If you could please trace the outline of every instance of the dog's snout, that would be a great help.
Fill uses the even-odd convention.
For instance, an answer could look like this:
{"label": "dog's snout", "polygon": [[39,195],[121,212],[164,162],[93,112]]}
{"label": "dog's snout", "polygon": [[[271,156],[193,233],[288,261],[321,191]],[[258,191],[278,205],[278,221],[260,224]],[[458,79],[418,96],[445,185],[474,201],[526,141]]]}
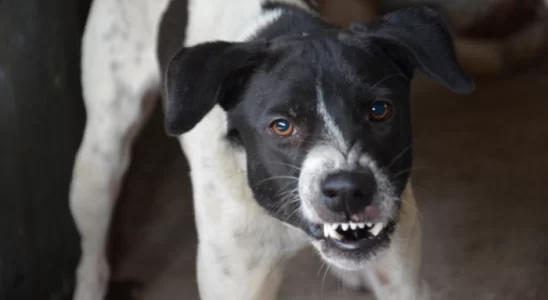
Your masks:
{"label": "dog's snout", "polygon": [[325,204],[328,209],[336,213],[343,213],[349,215],[360,213],[371,203],[376,192],[377,186],[374,176],[371,171],[363,170],[358,171],[343,171],[329,175],[322,184],[322,191]]}

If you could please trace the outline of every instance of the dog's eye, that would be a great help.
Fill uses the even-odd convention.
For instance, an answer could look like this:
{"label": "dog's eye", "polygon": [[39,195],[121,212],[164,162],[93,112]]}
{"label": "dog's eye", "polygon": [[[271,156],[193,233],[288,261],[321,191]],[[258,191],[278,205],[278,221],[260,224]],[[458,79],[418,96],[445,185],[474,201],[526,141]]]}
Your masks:
{"label": "dog's eye", "polygon": [[374,121],[382,121],[387,119],[391,116],[392,112],[392,108],[390,104],[390,103],[383,101],[379,101],[374,103],[371,107],[370,114],[370,119]]}
{"label": "dog's eye", "polygon": [[289,121],[285,119],[277,119],[270,124],[270,128],[274,134],[275,134],[282,137],[286,137],[292,135],[294,132],[294,125]]}

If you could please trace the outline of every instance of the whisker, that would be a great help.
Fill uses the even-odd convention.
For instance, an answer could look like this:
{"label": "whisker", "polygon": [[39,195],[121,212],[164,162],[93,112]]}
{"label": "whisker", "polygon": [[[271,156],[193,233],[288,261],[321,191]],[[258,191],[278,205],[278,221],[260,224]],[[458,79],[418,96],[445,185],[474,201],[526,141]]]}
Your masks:
{"label": "whisker", "polygon": [[281,200],[289,195],[298,194],[298,190],[297,188],[295,189],[285,191],[282,193],[277,194],[275,197],[280,198],[280,200]]}
{"label": "whisker", "polygon": [[294,176],[273,176],[266,179],[262,180],[257,183],[258,184],[268,181],[278,179],[291,179],[297,181],[298,181],[298,178]]}
{"label": "whisker", "polygon": [[[294,190],[286,191],[284,196],[282,196],[277,202],[279,207],[275,208],[275,209],[277,213],[282,213],[292,204],[296,203],[301,200],[299,199],[297,192],[298,192],[295,188]],[[286,219],[290,219],[299,209],[298,207],[292,211]]]}
{"label": "whisker", "polygon": [[404,170],[397,172],[399,173],[394,174],[393,177],[397,178],[398,176],[408,173],[412,173],[410,172],[414,171],[414,168],[409,168]]}
{"label": "whisker", "polygon": [[266,163],[277,164],[287,166],[295,169],[300,171],[302,169],[294,165],[281,162],[273,161],[269,161]]}
{"label": "whisker", "polygon": [[322,260],[322,262],[320,266],[316,276],[319,276],[323,267],[326,265],[326,261],[324,260]]}
{"label": "whisker", "polygon": [[[412,202],[411,201],[404,198],[401,199],[402,203],[405,202],[406,202],[407,206],[408,204],[410,208],[415,210],[415,211],[418,215],[420,219],[423,219],[423,215],[422,214],[417,206],[417,204]],[[407,212],[403,211],[401,212],[405,213]]]}
{"label": "whisker", "polygon": [[324,297],[324,286],[327,275],[331,267],[331,265],[327,265],[327,267],[324,274],[321,285],[321,299],[325,298]]}
{"label": "whisker", "polygon": [[282,201],[287,197],[291,197],[291,195],[298,194],[298,187],[295,188],[287,190],[280,190],[276,195],[276,197],[280,199]]}
{"label": "whisker", "polygon": [[286,218],[289,220],[290,220],[292,216],[299,212],[299,210],[297,207],[296,210],[295,208],[291,214],[288,214],[290,215]]}
{"label": "whisker", "polygon": [[[280,190],[276,193],[275,197],[279,195],[281,195],[282,192],[286,192],[286,188],[292,184],[296,183],[294,182],[296,181],[292,181],[288,183],[279,189]],[[298,185],[292,189],[288,190],[291,191],[298,190]]]}
{"label": "whisker", "polygon": [[412,148],[412,143],[411,143],[400,152],[392,161],[386,168],[389,168],[400,158],[408,151]]}
{"label": "whisker", "polygon": [[393,176],[393,177],[397,177],[405,173],[409,172],[416,172],[420,170],[426,170],[430,169],[433,170],[433,168],[432,167],[420,166],[413,166],[413,167],[406,169],[400,171],[394,175]]}
{"label": "whisker", "polygon": [[383,82],[396,76],[402,75],[406,76],[405,75],[403,72],[399,72],[388,76],[380,80],[372,86],[370,87],[369,91],[373,90],[376,87]]}

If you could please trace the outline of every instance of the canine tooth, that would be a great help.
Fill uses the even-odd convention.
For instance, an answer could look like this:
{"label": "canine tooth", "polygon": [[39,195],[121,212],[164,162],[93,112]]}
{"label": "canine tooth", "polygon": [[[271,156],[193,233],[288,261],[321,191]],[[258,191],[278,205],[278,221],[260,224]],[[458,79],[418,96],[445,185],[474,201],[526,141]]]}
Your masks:
{"label": "canine tooth", "polygon": [[364,229],[366,225],[364,224],[366,223],[358,223],[357,225],[360,229]]}
{"label": "canine tooth", "polygon": [[330,234],[332,238],[339,239],[337,240],[342,240],[343,237],[338,232],[334,230],[332,230]]}
{"label": "canine tooth", "polygon": [[343,231],[347,231],[349,229],[349,225],[348,223],[345,223],[341,224],[341,227]]}
{"label": "canine tooth", "polygon": [[335,231],[332,226],[332,224],[325,224],[324,227],[324,234],[326,237],[327,238],[332,237],[330,238],[340,239],[338,240],[342,239],[342,236]]}
{"label": "canine tooth", "polygon": [[368,231],[374,236],[377,236],[381,231],[383,229],[384,225],[383,223],[376,223],[374,227]]}
{"label": "canine tooth", "polygon": [[331,223],[332,229],[334,232],[338,227],[340,224],[334,223],[332,225]]}
{"label": "canine tooth", "polygon": [[350,228],[353,230],[356,230],[358,226],[358,224],[354,223],[348,223],[350,224]]}

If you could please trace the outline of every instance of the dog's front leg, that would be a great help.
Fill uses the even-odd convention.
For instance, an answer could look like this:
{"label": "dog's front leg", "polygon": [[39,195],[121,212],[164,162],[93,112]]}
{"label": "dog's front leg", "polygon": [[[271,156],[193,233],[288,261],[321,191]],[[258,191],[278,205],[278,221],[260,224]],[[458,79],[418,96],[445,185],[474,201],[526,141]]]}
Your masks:
{"label": "dog's front leg", "polygon": [[196,128],[181,137],[181,145],[190,164],[196,227],[198,236],[197,281],[201,300],[275,300],[281,283],[285,261],[309,243],[306,235],[301,231],[285,225],[280,221],[268,215],[264,209],[259,206],[253,196],[247,179],[245,157],[245,153],[232,149],[230,144],[226,143],[225,133],[218,129],[224,125],[224,113],[220,107],[215,107]]}
{"label": "dog's front leg", "polygon": [[[230,203],[232,199],[217,199],[213,202],[211,196],[207,200],[200,196],[201,191],[196,191],[195,196],[196,218],[199,241],[197,265],[197,277],[201,300],[272,300],[276,299],[281,282],[285,261],[305,245],[306,241],[296,230],[285,226],[280,222],[270,217],[253,202],[245,204],[239,203]],[[213,207],[206,204],[216,202],[217,206]]]}
{"label": "dog's front leg", "polygon": [[[278,290],[281,284],[285,261],[293,255],[294,240],[283,241],[283,235],[288,236],[292,234],[290,229],[284,227],[276,221],[255,219],[257,220],[249,223],[231,224],[218,224],[219,226],[212,226],[202,223],[200,230],[200,240],[198,250],[197,275],[201,300],[273,300],[277,298]],[[265,215],[261,218],[271,218]]]}
{"label": "dog's front leg", "polygon": [[258,240],[249,243],[247,247],[242,247],[237,240],[221,243],[210,240],[204,240],[199,243],[198,254],[198,280],[201,299],[206,300],[222,299],[231,300],[275,300],[281,283],[284,264],[284,257],[266,245],[261,245]]}

